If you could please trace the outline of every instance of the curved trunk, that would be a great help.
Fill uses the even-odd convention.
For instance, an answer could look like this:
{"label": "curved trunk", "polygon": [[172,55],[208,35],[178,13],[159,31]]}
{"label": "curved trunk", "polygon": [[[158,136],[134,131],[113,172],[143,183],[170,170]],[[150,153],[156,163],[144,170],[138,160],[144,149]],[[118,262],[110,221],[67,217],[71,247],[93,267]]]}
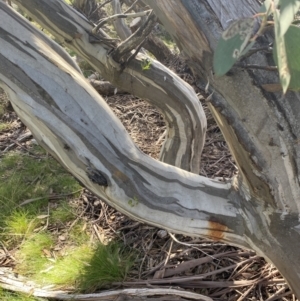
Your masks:
{"label": "curved trunk", "polygon": [[[253,249],[274,263],[286,279],[296,295],[300,297],[300,259],[298,253],[300,248],[299,197],[299,176],[300,148],[297,142],[300,137],[300,108],[299,95],[291,92],[282,100],[280,95],[263,92],[261,83],[278,81],[277,76],[261,70],[249,71],[235,68],[229,75],[219,78],[212,77],[212,55],[221,31],[227,26],[227,21],[239,17],[252,15],[259,9],[255,0],[228,1],[202,0],[146,0],[181,47],[198,79],[199,86],[205,87],[209,79],[210,91],[214,92],[210,107],[234,155],[240,170],[239,176],[228,183],[220,183],[154,160],[143,154],[136,148],[123,127],[100,96],[90,87],[80,73],[73,68],[53,46],[54,44],[11,10],[7,5],[0,1],[1,32],[0,37],[0,84],[9,94],[16,112],[32,131],[38,141],[56,157],[62,164],[88,188],[117,209],[136,219],[179,233],[195,236],[206,236],[240,246]],[[189,121],[202,112],[191,105],[196,99],[188,96],[189,101],[185,105],[179,98],[194,94],[168,70],[154,61],[150,74],[138,68],[139,60],[135,60],[120,73],[117,64],[107,57],[108,46],[90,44],[88,38],[92,27],[59,0],[15,0],[23,5],[45,26],[75,49],[85,58],[102,68],[112,82],[121,88],[126,84],[133,85],[129,90],[146,95],[160,93],[166,116],[170,113],[176,123],[185,122],[181,111],[179,115],[174,110],[174,102],[186,112],[192,111]],[[248,59],[248,63],[267,65],[271,59],[264,54],[257,53]],[[192,130],[203,132],[202,122]],[[261,43],[269,43],[269,37],[263,37]],[[162,82],[165,75],[168,86]]]}
{"label": "curved trunk", "polygon": [[[245,218],[245,229],[252,248],[275,264],[286,279],[296,294],[300,297],[300,257],[298,253],[300,248],[300,187],[299,183],[300,151],[298,140],[300,136],[300,98],[298,93],[288,92],[284,99],[280,93],[266,93],[261,86],[266,83],[279,82],[277,74],[261,70],[244,70],[240,68],[235,68],[227,75],[219,78],[212,75],[212,56],[221,32],[227,28],[229,20],[252,16],[259,11],[258,2],[254,0],[232,1],[219,1],[211,0],[201,1],[147,0],[146,3],[153,8],[158,17],[180,46],[185,55],[194,73],[198,78],[198,85],[204,87],[209,80],[210,86],[210,91],[213,95],[210,104],[210,108],[224,135],[239,168],[240,173],[237,186],[246,201],[241,204],[241,212]],[[270,55],[259,52],[246,60],[246,64],[256,64],[267,67],[272,61]],[[272,41],[271,37],[263,36],[255,46],[257,47],[267,45]],[[247,206],[252,206],[256,210],[252,212]]]}
{"label": "curved trunk", "polygon": [[8,93],[15,111],[29,128],[39,143],[64,165],[67,169],[89,189],[120,211],[134,218],[175,232],[190,235],[202,235],[230,242],[234,241],[237,246],[249,247],[243,232],[242,218],[238,211],[240,206],[238,194],[230,183],[222,183],[199,176],[155,160],[144,154],[135,146],[123,126],[97,92],[91,87],[83,76],[66,62],[53,49],[53,42],[39,32],[7,6],[0,2],[0,17],[3,21],[0,38],[2,47],[0,53],[0,84]]}
{"label": "curved trunk", "polygon": [[195,173],[199,173],[201,154],[205,140],[206,124],[205,115],[197,96],[191,87],[163,65],[154,60],[150,59],[150,69],[142,70],[143,62],[148,58],[142,55],[133,60],[123,69],[117,62],[113,61],[111,52],[115,46],[115,42],[110,40],[106,34],[100,30],[97,35],[92,34],[93,25],[84,17],[62,1],[56,0],[16,0],[15,2],[24,11],[55,36],[57,40],[67,47],[77,52],[77,54],[88,62],[107,80],[120,89],[128,92],[147,101],[158,108],[164,116],[167,126],[167,132],[166,139],[161,151],[160,159],[164,162]]}

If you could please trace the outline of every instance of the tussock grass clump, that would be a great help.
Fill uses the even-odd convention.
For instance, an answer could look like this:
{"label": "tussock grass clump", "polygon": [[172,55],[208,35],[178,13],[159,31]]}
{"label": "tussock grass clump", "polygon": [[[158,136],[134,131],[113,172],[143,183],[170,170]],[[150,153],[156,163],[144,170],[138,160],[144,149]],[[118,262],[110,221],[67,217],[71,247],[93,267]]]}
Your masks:
{"label": "tussock grass clump", "polygon": [[108,285],[113,282],[122,281],[133,264],[133,254],[117,243],[111,243],[107,245],[99,244],[95,246],[87,245],[82,245],[75,247],[67,247],[63,255],[57,255],[55,259],[46,256],[51,253],[51,248],[53,245],[53,238],[48,234],[36,234],[24,242],[16,254],[19,263],[15,269],[23,275],[29,276],[37,282],[44,285],[53,284],[61,288],[74,288],[79,291],[88,292],[93,292]]}
{"label": "tussock grass clump", "polygon": [[124,280],[129,270],[132,266],[134,261],[134,253],[130,252],[123,246],[114,242],[107,245],[98,244],[88,265],[85,265],[84,269],[79,280],[78,287],[81,291],[91,293],[99,289],[104,287],[113,282],[122,281]]}
{"label": "tussock grass clump", "polygon": [[50,262],[46,256],[47,252],[52,248],[54,242],[52,236],[48,233],[39,233],[33,235],[29,238],[25,240],[16,254],[17,261],[18,263],[16,267],[16,271],[23,275],[28,276],[35,276],[45,269],[49,266]]}

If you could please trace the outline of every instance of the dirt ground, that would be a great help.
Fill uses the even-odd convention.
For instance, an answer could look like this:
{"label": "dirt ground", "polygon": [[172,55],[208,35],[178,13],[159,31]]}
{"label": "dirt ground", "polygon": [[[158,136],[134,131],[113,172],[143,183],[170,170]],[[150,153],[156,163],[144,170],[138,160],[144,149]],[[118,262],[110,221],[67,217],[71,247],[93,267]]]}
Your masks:
{"label": "dirt ground", "polygon": [[[99,231],[107,237],[122,239],[127,246],[136,249],[139,255],[134,267],[129,273],[125,282],[112,284],[111,289],[123,287],[171,287],[185,289],[203,294],[217,300],[230,300],[234,301],[249,300],[296,300],[289,290],[283,278],[272,264],[267,263],[253,252],[232,247],[220,242],[169,234],[163,230],[134,221],[113,209],[85,189],[77,205],[78,214],[85,216],[92,226],[95,235],[99,235]],[[118,95],[104,98],[115,113],[120,119],[140,149],[154,158],[158,158],[165,126],[163,118],[157,110],[142,100],[128,94]],[[208,125],[205,148],[202,156],[201,169],[201,175],[211,178],[229,178],[238,172],[237,168],[220,131],[207,108],[203,99],[202,103],[207,117]],[[13,111],[9,110],[2,118],[12,124],[10,130],[0,132],[0,160],[1,152],[18,149],[26,152],[26,142],[34,137],[24,134],[28,131]],[[182,59],[175,57],[168,64],[171,69],[195,88],[196,92],[200,93],[191,74]],[[0,251],[0,266],[13,266],[13,262],[6,259],[1,261],[1,248]]]}

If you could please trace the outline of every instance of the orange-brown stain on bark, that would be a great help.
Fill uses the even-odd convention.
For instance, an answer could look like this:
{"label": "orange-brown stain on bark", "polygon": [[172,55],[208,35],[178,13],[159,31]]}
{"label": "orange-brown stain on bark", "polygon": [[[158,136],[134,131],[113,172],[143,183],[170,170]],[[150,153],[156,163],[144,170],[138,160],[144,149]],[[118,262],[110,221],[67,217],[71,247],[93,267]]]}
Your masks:
{"label": "orange-brown stain on bark", "polygon": [[210,238],[214,240],[222,240],[224,237],[224,232],[228,232],[229,230],[230,229],[226,226],[216,222],[210,221],[208,221],[209,225],[209,230],[208,228],[207,234],[209,237]]}

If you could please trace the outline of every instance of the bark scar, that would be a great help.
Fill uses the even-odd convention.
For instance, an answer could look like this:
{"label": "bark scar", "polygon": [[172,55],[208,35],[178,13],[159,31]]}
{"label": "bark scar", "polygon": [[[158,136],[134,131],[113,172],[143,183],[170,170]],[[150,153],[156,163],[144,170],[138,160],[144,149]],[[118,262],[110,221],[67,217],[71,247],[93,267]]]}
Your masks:
{"label": "bark scar", "polygon": [[211,239],[216,240],[222,240],[224,237],[224,232],[228,232],[229,231],[228,227],[219,223],[211,221],[208,221],[209,225],[209,230],[208,228],[207,234]]}
{"label": "bark scar", "polygon": [[88,162],[88,166],[86,169],[86,173],[89,179],[94,183],[98,184],[98,185],[107,187],[108,186],[108,182],[106,177],[105,176],[102,172],[98,170],[93,166],[88,158],[86,158],[87,162]]}

